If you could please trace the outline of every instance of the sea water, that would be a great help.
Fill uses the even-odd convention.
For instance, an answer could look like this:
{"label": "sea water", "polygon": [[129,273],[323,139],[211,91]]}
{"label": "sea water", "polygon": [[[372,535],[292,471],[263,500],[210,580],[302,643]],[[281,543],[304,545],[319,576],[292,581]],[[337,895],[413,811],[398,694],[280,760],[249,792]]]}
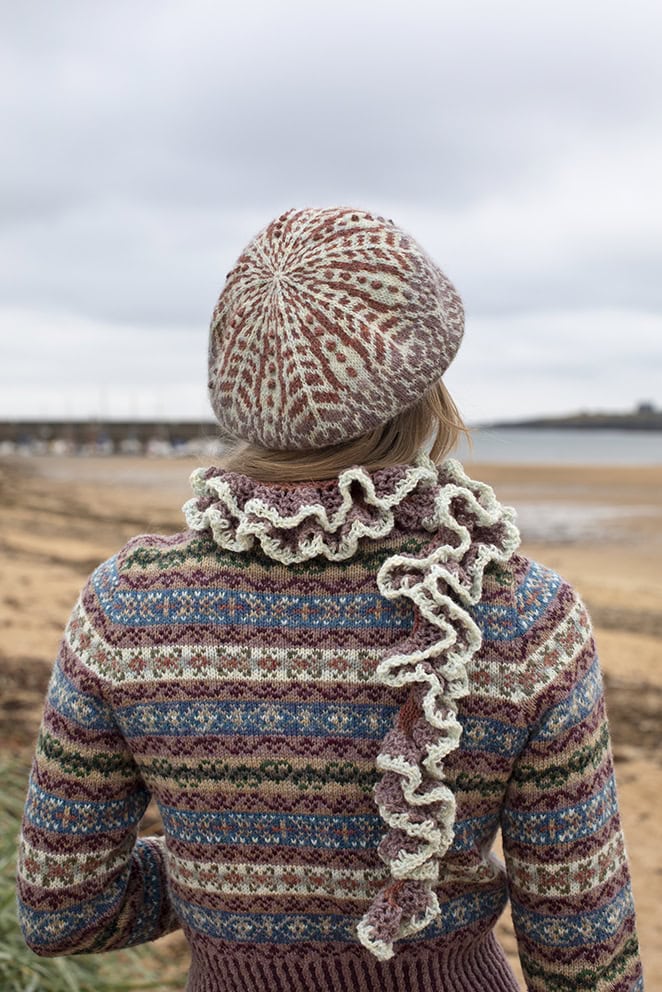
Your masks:
{"label": "sea water", "polygon": [[579,429],[474,428],[472,432],[473,450],[469,450],[464,441],[452,455],[464,462],[477,462],[510,464],[611,465],[662,465],[662,433],[654,431]]}

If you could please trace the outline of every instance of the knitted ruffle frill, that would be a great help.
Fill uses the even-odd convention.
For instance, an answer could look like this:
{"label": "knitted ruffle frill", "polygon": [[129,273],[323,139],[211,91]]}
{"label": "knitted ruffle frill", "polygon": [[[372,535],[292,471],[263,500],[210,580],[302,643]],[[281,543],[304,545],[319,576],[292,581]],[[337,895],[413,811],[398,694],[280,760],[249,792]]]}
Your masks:
{"label": "knitted ruffle frill", "polygon": [[513,511],[500,505],[490,487],[467,477],[459,463],[451,459],[438,467],[424,454],[413,464],[369,472],[361,467],[350,468],[331,481],[283,484],[263,483],[238,473],[215,469],[197,469],[190,478],[195,496],[183,506],[191,530],[210,530],[218,546],[240,552],[259,544],[266,555],[287,565],[320,556],[336,562],[353,556],[362,538],[377,539],[390,534],[396,522],[430,532],[430,543],[420,556],[396,554],[385,560],[376,577],[379,590],[387,599],[409,598],[417,609],[413,633],[377,665],[373,680],[391,687],[412,687],[394,727],[385,737],[375,764],[383,774],[373,793],[380,813],[388,828],[377,850],[392,878],[378,893],[357,927],[358,940],[382,961],[392,957],[394,941],[422,930],[442,912],[433,888],[439,877],[439,863],[453,841],[456,810],[454,794],[444,783],[443,759],[459,746],[461,726],[457,718],[457,701],[468,693],[467,665],[481,645],[480,631],[467,610],[481,599],[485,568],[492,562],[505,562],[520,544]]}

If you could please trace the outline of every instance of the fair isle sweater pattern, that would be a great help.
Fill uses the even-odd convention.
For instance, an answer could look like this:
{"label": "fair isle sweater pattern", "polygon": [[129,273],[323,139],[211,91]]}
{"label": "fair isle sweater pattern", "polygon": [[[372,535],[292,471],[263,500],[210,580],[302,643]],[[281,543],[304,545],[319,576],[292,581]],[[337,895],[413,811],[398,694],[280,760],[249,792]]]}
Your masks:
{"label": "fair isle sweater pattern", "polygon": [[[513,553],[513,523],[480,484],[472,484],[454,462],[433,476],[423,459],[414,469],[382,470],[362,482],[269,487],[213,469],[194,478],[194,500],[185,507],[190,530],[173,537],[140,536],[93,573],[72,613],[53,672],[30,781],[19,851],[19,917],[27,942],[41,955],[98,951],[145,942],[182,925],[192,947],[191,989],[303,988],[314,976],[318,988],[397,988],[396,975],[421,991],[450,976],[458,989],[517,988],[491,935],[510,894],[523,969],[530,989],[643,989],[629,876],[620,824],[600,669],[586,611],[572,589],[556,574]],[[430,792],[441,784],[452,794],[451,820],[444,802],[402,806],[397,789],[378,793],[387,777],[424,768],[425,744],[440,741],[424,713],[426,678],[391,684],[374,676],[389,658],[412,659],[412,648],[441,676],[436,700],[459,731],[423,785]],[[395,588],[413,591],[424,582],[438,604],[451,591],[461,619],[443,637],[464,647],[464,663],[447,670],[424,650],[439,643],[439,625],[422,623],[420,605],[413,596],[387,594]],[[135,839],[150,796],[158,802],[166,837]],[[416,838],[397,826],[431,822],[447,834],[421,857]],[[441,546],[458,549],[457,517],[471,537],[460,554],[443,556],[444,579],[428,565]],[[398,879],[392,864],[404,850],[427,869]],[[489,851],[501,827],[507,871]],[[384,914],[369,914],[374,906],[395,910],[382,941]],[[480,507],[464,496],[447,499],[452,485],[469,490]],[[376,574],[398,582],[376,584]]]}

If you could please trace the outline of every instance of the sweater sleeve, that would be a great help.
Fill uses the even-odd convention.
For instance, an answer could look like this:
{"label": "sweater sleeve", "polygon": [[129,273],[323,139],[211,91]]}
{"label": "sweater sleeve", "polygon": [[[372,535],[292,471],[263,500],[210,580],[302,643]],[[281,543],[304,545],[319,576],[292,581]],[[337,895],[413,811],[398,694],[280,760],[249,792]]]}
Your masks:
{"label": "sweater sleeve", "polygon": [[145,943],[179,927],[169,900],[163,839],[155,837],[137,839],[138,825],[151,796],[94,675],[85,667],[85,653],[72,635],[83,608],[83,593],[67,626],[50,681],[30,777],[19,842],[17,881],[18,918],[26,943],[37,955],[50,956],[102,951]]}
{"label": "sweater sleeve", "polygon": [[628,864],[620,822],[602,675],[585,607],[570,589],[570,608],[564,620],[537,655],[545,666],[554,665],[557,673],[542,696],[527,744],[518,757],[510,780],[502,817],[502,831],[514,923],[522,967],[529,990],[544,992],[639,992],[643,985]]}

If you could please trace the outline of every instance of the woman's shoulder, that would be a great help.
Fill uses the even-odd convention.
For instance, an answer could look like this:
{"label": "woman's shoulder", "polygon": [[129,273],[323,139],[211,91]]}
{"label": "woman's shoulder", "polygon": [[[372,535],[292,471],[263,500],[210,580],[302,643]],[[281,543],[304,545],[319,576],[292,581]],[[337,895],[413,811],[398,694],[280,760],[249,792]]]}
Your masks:
{"label": "woman's shoulder", "polygon": [[573,583],[553,569],[532,558],[516,553],[507,562],[490,565],[486,571],[481,601],[472,609],[472,615],[480,630],[482,647],[474,665],[479,679],[494,679],[493,689],[513,703],[531,707],[531,718],[535,720],[541,712],[568,696],[595,665],[596,650],[588,611]]}
{"label": "woman's shoulder", "polygon": [[576,595],[574,588],[569,580],[554,569],[542,562],[516,551],[505,561],[493,561],[486,567],[483,583],[483,602],[501,602],[509,607],[524,610],[532,607],[540,609],[551,603],[559,593]]}
{"label": "woman's shoulder", "polygon": [[133,536],[116,552],[98,566],[93,575],[99,578],[103,576],[110,577],[116,582],[120,580],[136,581],[142,576],[147,580],[156,581],[171,570],[180,571],[184,568],[195,568],[196,564],[202,565],[215,558],[218,550],[208,535],[187,530],[171,534],[143,533]]}
{"label": "woman's shoulder", "polygon": [[120,549],[98,565],[91,573],[83,586],[75,612],[82,610],[88,624],[92,624],[107,637],[112,636],[112,630],[129,626],[145,616],[147,609],[156,611],[160,601],[183,595],[189,590],[214,581],[214,574],[218,572],[217,550],[205,534],[183,531],[169,535],[150,533],[139,534],[129,539]]}

